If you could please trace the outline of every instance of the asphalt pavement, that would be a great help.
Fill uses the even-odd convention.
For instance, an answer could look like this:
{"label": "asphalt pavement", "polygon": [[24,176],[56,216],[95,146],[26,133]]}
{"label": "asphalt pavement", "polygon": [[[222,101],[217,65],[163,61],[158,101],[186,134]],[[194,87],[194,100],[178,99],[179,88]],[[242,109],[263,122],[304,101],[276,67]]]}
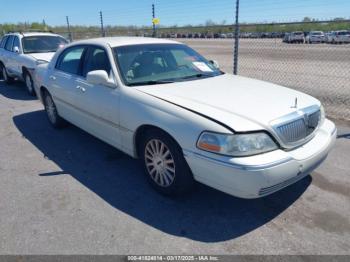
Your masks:
{"label": "asphalt pavement", "polygon": [[73,126],[60,130],[53,129],[48,122],[42,106],[36,99],[27,95],[23,85],[19,83],[9,86],[0,81],[0,254],[204,254],[350,254],[350,123],[336,121],[340,133],[335,147],[324,164],[309,176],[295,184],[270,196],[254,200],[245,200],[236,198],[199,184],[191,194],[175,199],[163,197],[153,191],[147,183],[141,168],[137,161]]}

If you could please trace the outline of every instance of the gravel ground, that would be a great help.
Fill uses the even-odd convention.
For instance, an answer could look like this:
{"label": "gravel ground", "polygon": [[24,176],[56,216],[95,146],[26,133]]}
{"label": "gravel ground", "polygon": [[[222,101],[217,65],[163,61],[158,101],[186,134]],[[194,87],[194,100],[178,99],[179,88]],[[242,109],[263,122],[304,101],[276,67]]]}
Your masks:
{"label": "gravel ground", "polygon": [[[302,91],[318,98],[323,102],[329,115],[338,119],[343,119],[350,120],[350,44],[341,45],[321,44],[290,44],[282,43],[281,39],[241,39],[239,47],[239,61],[238,74],[272,82],[296,89]],[[233,58],[233,40],[229,39],[178,39],[189,45],[208,58],[217,60],[225,72],[232,72]]]}
{"label": "gravel ground", "polygon": [[191,194],[177,199],[166,198],[157,194],[149,187],[137,162],[122,153],[73,126],[60,130],[53,129],[49,124],[39,102],[27,96],[22,83],[9,86],[0,81],[0,254],[195,254],[350,254],[350,163],[349,159],[350,139],[350,125],[344,122],[337,122],[340,136],[334,149],[324,164],[313,173],[298,183],[268,197],[255,200],[244,200],[233,197],[201,185]]}

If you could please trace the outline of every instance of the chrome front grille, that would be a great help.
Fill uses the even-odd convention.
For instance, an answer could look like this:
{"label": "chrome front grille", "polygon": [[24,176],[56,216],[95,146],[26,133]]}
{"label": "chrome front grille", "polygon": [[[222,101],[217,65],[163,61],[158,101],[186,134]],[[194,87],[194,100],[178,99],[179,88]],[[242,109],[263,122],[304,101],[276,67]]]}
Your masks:
{"label": "chrome front grille", "polygon": [[289,115],[275,121],[274,122],[273,127],[281,141],[286,147],[291,147],[296,146],[307,140],[307,138],[311,137],[314,132],[317,128],[320,122],[321,117],[321,113],[319,107],[314,106],[309,108],[299,110]]}

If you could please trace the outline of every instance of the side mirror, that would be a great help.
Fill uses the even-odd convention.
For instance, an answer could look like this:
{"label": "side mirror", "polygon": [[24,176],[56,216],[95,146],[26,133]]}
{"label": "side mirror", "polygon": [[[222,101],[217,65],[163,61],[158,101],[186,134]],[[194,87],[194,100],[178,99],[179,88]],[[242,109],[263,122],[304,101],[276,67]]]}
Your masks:
{"label": "side mirror", "polygon": [[14,46],[13,49],[14,52],[16,53],[20,53],[19,47],[18,46]]}
{"label": "side mirror", "polygon": [[90,71],[87,75],[86,79],[88,83],[95,85],[103,85],[108,87],[115,88],[116,86],[115,82],[109,79],[107,72],[103,70],[97,70],[93,71]]}
{"label": "side mirror", "polygon": [[219,69],[220,68],[219,63],[215,60],[210,60],[209,62],[217,69]]}

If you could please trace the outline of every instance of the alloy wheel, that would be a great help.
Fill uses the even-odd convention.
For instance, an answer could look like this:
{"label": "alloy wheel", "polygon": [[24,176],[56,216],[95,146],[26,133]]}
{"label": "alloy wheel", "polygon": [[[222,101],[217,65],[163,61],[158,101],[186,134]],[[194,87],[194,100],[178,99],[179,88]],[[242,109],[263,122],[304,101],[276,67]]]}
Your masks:
{"label": "alloy wheel", "polygon": [[175,162],[173,157],[169,149],[166,144],[161,141],[157,139],[152,139],[146,145],[144,154],[144,158],[148,173],[155,183],[162,187],[168,187],[174,182],[175,176]]}
{"label": "alloy wheel", "polygon": [[33,88],[32,81],[29,75],[27,73],[25,80],[26,86],[28,90],[29,93],[32,93],[33,92]]}
{"label": "alloy wheel", "polygon": [[5,67],[3,67],[2,70],[2,76],[4,81],[7,82],[8,79]]}
{"label": "alloy wheel", "polygon": [[45,98],[45,107],[49,120],[53,123],[57,122],[56,121],[56,109],[54,103],[52,99],[48,94]]}

